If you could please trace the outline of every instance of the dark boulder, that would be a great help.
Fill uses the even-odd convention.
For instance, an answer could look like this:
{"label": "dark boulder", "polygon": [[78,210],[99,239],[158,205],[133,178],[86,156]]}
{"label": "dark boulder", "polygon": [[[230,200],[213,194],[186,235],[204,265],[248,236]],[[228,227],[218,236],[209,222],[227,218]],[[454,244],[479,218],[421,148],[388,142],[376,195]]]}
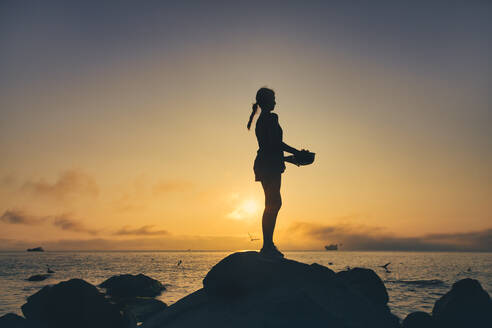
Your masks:
{"label": "dark boulder", "polygon": [[26,319],[16,314],[12,313],[8,313],[0,317],[0,327],[3,328],[28,328],[30,327]]}
{"label": "dark boulder", "polygon": [[165,287],[158,281],[142,274],[135,275],[127,274],[114,276],[101,283],[99,286],[106,289],[107,294],[113,297],[153,297],[161,294]]}
{"label": "dark boulder", "polygon": [[33,275],[31,276],[27,279],[25,280],[32,281],[41,281],[45,280],[51,276],[50,274],[36,274],[38,275]]}
{"label": "dark boulder", "polygon": [[[262,257],[256,252],[239,252],[228,256],[215,265],[207,274],[203,281],[203,285],[208,294],[229,297],[240,297],[249,292],[265,287],[270,287],[289,282],[294,282],[305,273],[309,272],[312,279],[328,279],[334,276],[334,272],[331,270],[318,264],[314,264],[310,266],[306,264],[286,259],[280,261]],[[288,266],[289,270],[285,271]]]}
{"label": "dark boulder", "polygon": [[193,293],[171,305],[165,310],[145,321],[142,328],[175,327],[193,327],[197,326],[214,327],[301,327],[360,328],[364,327],[393,328],[399,327],[398,319],[393,316],[386,305],[377,304],[369,300],[341,279],[337,278],[333,271],[318,264],[310,265],[286,259],[268,259],[255,252],[244,252],[229,255],[212,268],[203,281],[204,288]]}
{"label": "dark boulder", "polygon": [[53,286],[46,286],[36,293],[27,298],[27,302],[22,307],[22,311],[25,317],[30,321],[41,324],[43,327],[58,328],[64,328],[68,327],[77,328],[113,328],[127,327],[132,326],[119,310],[116,305],[111,303],[105,298],[104,294],[100,293],[96,287],[80,279],[72,279],[67,281],[61,282]]}
{"label": "dark boulder", "polygon": [[377,274],[373,270],[364,268],[355,268],[344,271],[336,273],[337,277],[345,281],[352,287],[358,290],[362,294],[374,303],[379,304],[386,305],[389,299],[387,291],[384,284]]}
{"label": "dark boulder", "polygon": [[27,252],[44,252],[44,249],[41,247],[34,247],[36,248],[31,248],[27,249]]}
{"label": "dark boulder", "polygon": [[438,327],[454,328],[463,327],[488,327],[492,326],[492,301],[488,293],[482,287],[478,281],[474,279],[467,278],[458,281],[454,283],[451,290],[436,301],[432,313],[434,319]]}
{"label": "dark boulder", "polygon": [[433,328],[434,324],[433,319],[430,314],[420,311],[415,312],[411,313],[403,320],[402,324],[402,328]]}
{"label": "dark boulder", "polygon": [[153,315],[157,313],[166,309],[167,305],[163,302],[159,300],[152,298],[146,298],[139,297],[135,298],[127,298],[114,300],[120,309],[124,310],[133,314],[137,322],[141,322],[144,321]]}

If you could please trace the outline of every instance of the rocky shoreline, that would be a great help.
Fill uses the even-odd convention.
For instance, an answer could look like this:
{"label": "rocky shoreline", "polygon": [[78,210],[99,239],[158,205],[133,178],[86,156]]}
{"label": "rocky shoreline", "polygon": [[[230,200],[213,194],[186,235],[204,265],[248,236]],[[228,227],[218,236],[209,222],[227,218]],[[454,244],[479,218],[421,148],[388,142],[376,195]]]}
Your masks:
{"label": "rocky shoreline", "polygon": [[23,317],[10,313],[0,318],[0,327],[56,328],[61,327],[130,328],[138,326],[145,328],[174,327],[287,327],[401,327],[406,328],[421,327],[492,327],[492,300],[476,279],[465,279],[457,281],[449,292],[436,301],[432,313],[418,312],[411,313],[403,320],[392,314],[388,306],[389,297],[383,282],[375,272],[369,269],[357,268],[337,272],[316,263],[310,265],[287,259],[269,259],[261,256],[256,252],[240,252],[229,255],[214,266],[203,279],[203,288],[183,298],[170,306],[154,298],[166,289],[160,282],[144,275],[121,275],[112,277],[98,285],[106,292],[101,292],[97,287],[79,279],[64,281],[52,286],[46,286],[28,298],[22,309]]}

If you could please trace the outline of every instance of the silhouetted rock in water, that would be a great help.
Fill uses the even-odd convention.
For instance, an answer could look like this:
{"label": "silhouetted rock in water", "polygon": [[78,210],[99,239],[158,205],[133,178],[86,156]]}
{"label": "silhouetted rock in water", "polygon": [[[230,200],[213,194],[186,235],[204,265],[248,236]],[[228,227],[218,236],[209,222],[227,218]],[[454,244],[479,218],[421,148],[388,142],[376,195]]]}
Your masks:
{"label": "silhouetted rock in water", "polygon": [[69,327],[74,328],[118,328],[135,327],[136,322],[126,315],[121,313],[116,305],[111,303],[105,298],[104,294],[100,293],[96,287],[80,279],[72,279],[67,281],[61,282],[53,286],[46,286],[36,293],[27,298],[27,302],[22,307],[22,311],[24,315],[29,321],[40,324],[41,327],[58,328],[65,328]]}
{"label": "silhouetted rock in water", "polygon": [[357,290],[366,297],[375,303],[385,305],[388,303],[389,298],[384,284],[377,274],[373,270],[364,268],[353,268],[345,271],[341,271],[336,274],[339,278],[347,282],[349,285]]}
{"label": "silhouetted rock in water", "polygon": [[144,322],[142,328],[175,327],[318,327],[340,328],[345,327],[357,328],[368,327],[399,327],[399,319],[391,314],[387,306],[373,301],[348,284],[346,280],[338,278],[332,270],[318,264],[310,265],[286,259],[271,260],[263,257],[256,252],[243,252],[230,255],[222,260],[211,269],[203,281],[204,288],[197,291],[180,300],[163,311]]}
{"label": "silhouetted rock in water", "polygon": [[106,289],[106,293],[114,297],[151,297],[160,295],[165,288],[160,282],[145,275],[141,274],[135,275],[126,274],[122,275],[114,276],[101,283],[99,286]]}
{"label": "silhouetted rock in water", "polygon": [[403,320],[402,324],[402,328],[431,328],[435,327],[433,319],[430,314],[421,311],[417,311],[410,314]]}
{"label": "silhouetted rock in water", "polygon": [[140,322],[144,321],[149,318],[153,315],[166,309],[167,305],[163,302],[159,300],[152,298],[146,298],[139,297],[135,298],[113,299],[120,309],[131,312],[135,317],[136,321]]}
{"label": "silhouetted rock in water", "polygon": [[30,248],[26,250],[29,252],[44,252],[44,249],[41,247],[34,247],[36,248]]}
{"label": "silhouetted rock in water", "polygon": [[435,321],[438,327],[454,328],[461,327],[492,327],[492,301],[490,297],[477,280],[467,278],[454,283],[451,290],[440,298],[435,304],[432,313]]}
{"label": "silhouetted rock in water", "polygon": [[26,319],[16,314],[12,313],[8,313],[1,317],[0,318],[0,327],[3,328],[28,328],[32,327],[27,321]]}
{"label": "silhouetted rock in water", "polygon": [[27,280],[30,281],[42,281],[50,277],[52,275],[50,274],[36,274],[38,275],[33,275],[28,278]]}

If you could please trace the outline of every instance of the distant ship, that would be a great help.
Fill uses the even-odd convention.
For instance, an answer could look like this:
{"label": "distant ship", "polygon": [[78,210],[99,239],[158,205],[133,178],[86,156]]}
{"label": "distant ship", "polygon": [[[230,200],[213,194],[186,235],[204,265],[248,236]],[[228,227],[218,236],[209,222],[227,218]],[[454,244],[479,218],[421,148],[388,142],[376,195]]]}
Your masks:
{"label": "distant ship", "polygon": [[29,252],[44,252],[44,249],[41,247],[37,247],[35,248],[30,248],[26,250]]}
{"label": "distant ship", "polygon": [[338,244],[329,244],[331,245],[326,245],[325,248],[327,251],[334,251],[338,250]]}

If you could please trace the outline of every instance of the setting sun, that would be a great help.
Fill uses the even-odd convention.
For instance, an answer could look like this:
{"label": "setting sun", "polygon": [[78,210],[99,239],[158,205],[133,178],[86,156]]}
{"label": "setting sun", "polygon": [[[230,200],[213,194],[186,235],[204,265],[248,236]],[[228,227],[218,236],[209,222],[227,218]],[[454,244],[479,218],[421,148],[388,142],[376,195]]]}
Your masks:
{"label": "setting sun", "polygon": [[259,209],[259,207],[256,201],[252,200],[246,200],[243,204],[243,208],[245,212],[252,215],[253,214],[257,213]]}
{"label": "setting sun", "polygon": [[235,210],[228,214],[227,217],[230,218],[238,220],[242,220],[248,218],[254,218],[255,216],[259,211],[259,206],[257,201],[252,199],[247,199],[240,203],[235,209]]}

